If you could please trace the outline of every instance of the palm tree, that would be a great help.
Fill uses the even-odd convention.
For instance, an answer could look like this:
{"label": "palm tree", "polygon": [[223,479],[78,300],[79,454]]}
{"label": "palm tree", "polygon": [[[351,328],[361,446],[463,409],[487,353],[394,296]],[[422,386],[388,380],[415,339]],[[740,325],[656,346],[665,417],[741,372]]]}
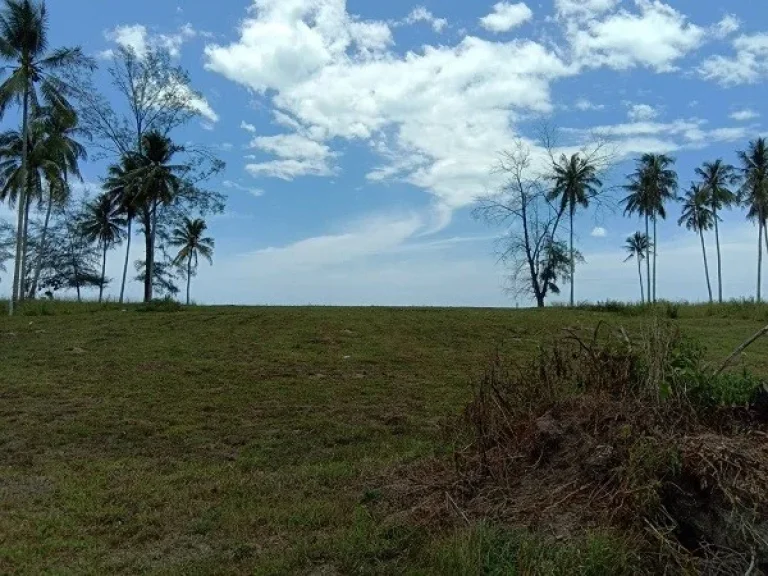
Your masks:
{"label": "palm tree", "polygon": [[84,56],[80,48],[61,48],[47,54],[48,36],[48,16],[44,5],[31,0],[4,0],[4,6],[0,16],[0,58],[12,63],[10,74],[0,86],[0,115],[14,102],[22,107],[22,162],[20,182],[23,183],[18,201],[18,210],[16,240],[16,258],[12,294],[8,313],[13,314],[15,302],[23,298],[22,283],[23,272],[24,218],[27,204],[26,196],[30,115],[34,118],[40,101],[37,91],[38,85],[43,100],[49,106],[58,110],[72,111],[72,107],[67,100],[72,91],[70,86],[58,73],[64,70],[82,67],[93,68],[93,62]]}
{"label": "palm tree", "polygon": [[663,154],[644,154],[637,162],[636,172],[629,176],[629,184],[623,187],[630,193],[623,201],[625,205],[625,214],[632,214],[637,213],[645,218],[646,232],[648,236],[649,220],[653,220],[653,237],[652,241],[653,255],[653,278],[651,282],[650,257],[646,264],[647,269],[648,297],[649,302],[656,302],[656,294],[657,234],[657,221],[659,217],[666,219],[665,203],[674,198],[677,187],[677,174],[672,168],[675,159]]}
{"label": "palm tree", "polygon": [[627,258],[623,261],[627,262],[635,257],[637,262],[641,296],[641,303],[645,304],[645,299],[641,263],[647,256],[650,250],[650,240],[647,234],[645,234],[639,231],[626,239],[625,249],[628,253]]}
{"label": "palm tree", "polygon": [[719,159],[712,163],[706,162],[701,167],[696,169],[696,173],[702,180],[702,185],[708,196],[713,215],[716,241],[718,269],[718,299],[721,304],[723,300],[722,279],[722,266],[718,224],[719,218],[718,212],[724,208],[728,207],[736,202],[736,195],[729,187],[738,183],[739,178],[734,167]]}
{"label": "palm tree", "polygon": [[44,154],[47,161],[47,169],[45,175],[48,186],[48,194],[46,215],[42,232],[38,257],[29,293],[30,298],[35,298],[45,252],[47,248],[46,239],[52,211],[54,204],[63,205],[68,201],[70,194],[69,175],[72,174],[82,181],[82,177],[79,170],[79,161],[87,159],[87,153],[84,147],[74,137],[80,132],[77,128],[77,116],[70,114],[64,114],[51,109],[42,118],[43,128],[45,135],[44,145],[45,149]]}
{"label": "palm tree", "polygon": [[146,266],[144,300],[152,301],[154,265],[154,256],[157,232],[158,212],[161,206],[168,206],[176,199],[183,187],[181,176],[186,166],[170,164],[175,154],[184,149],[173,144],[169,138],[155,130],[144,135],[142,142],[142,153],[136,159],[138,167],[130,173],[129,180],[138,187],[137,202],[141,210],[144,227],[146,248]]}
{"label": "palm tree", "polygon": [[99,302],[102,302],[105,283],[106,256],[109,248],[121,241],[125,222],[120,211],[120,207],[116,205],[109,194],[102,194],[86,206],[85,213],[82,224],[82,233],[88,242],[98,242],[102,250],[102,263],[99,296]]}
{"label": "palm tree", "polygon": [[573,222],[575,213],[578,206],[587,207],[591,199],[597,195],[602,184],[597,174],[597,167],[587,158],[577,153],[568,158],[564,153],[558,162],[554,162],[552,178],[554,185],[548,196],[549,201],[560,200],[560,213],[569,212],[570,230],[570,240],[569,244],[570,258],[570,306],[574,307],[575,285],[575,265],[576,261],[574,249],[574,229]]}
{"label": "palm tree", "polygon": [[119,302],[123,303],[129,263],[132,237],[132,224],[137,214],[140,188],[138,183],[132,179],[131,175],[140,165],[136,156],[132,155],[124,155],[119,164],[111,165],[108,169],[108,176],[104,183],[104,187],[115,203],[119,206],[127,224],[126,236],[127,240]]}
{"label": "palm tree", "polygon": [[211,265],[214,246],[213,238],[203,236],[207,228],[205,221],[201,219],[192,220],[185,216],[182,223],[174,228],[171,234],[170,245],[181,248],[174,260],[174,264],[180,265],[186,262],[187,289],[186,296],[186,304],[190,305],[190,288],[191,278],[198,265],[198,257],[203,256]]}
{"label": "palm tree", "polygon": [[712,229],[715,219],[712,209],[708,191],[702,186],[692,184],[691,187],[681,199],[684,203],[681,217],[678,221],[678,225],[684,226],[688,229],[698,233],[700,237],[703,256],[705,274],[710,303],[713,303],[713,296],[708,265],[708,262],[704,237],[704,232]]}
{"label": "palm tree", "polygon": [[762,245],[763,234],[766,233],[766,242],[768,246],[768,231],[766,231],[766,221],[768,217],[768,145],[765,138],[760,138],[750,143],[747,150],[738,153],[742,167],[743,181],[740,191],[740,201],[748,207],[747,217],[758,222],[759,233],[758,239],[757,302],[761,300]]}

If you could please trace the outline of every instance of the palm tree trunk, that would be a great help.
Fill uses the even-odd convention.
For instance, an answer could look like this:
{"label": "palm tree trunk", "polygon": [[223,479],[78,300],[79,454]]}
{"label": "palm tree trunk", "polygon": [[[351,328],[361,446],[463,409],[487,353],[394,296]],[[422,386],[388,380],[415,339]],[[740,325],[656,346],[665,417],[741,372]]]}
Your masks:
{"label": "palm tree trunk", "polygon": [[19,291],[21,284],[23,245],[23,233],[25,204],[26,200],[25,195],[27,180],[28,142],[29,99],[30,93],[29,80],[27,79],[25,85],[23,98],[22,141],[22,165],[21,180],[22,184],[18,200],[17,230],[16,237],[16,250],[12,293],[9,305],[9,315],[14,315],[14,306],[19,299]]}
{"label": "palm tree trunk", "polygon": [[719,239],[719,231],[717,209],[716,204],[713,211],[714,215],[714,219],[716,242],[717,256],[718,278],[718,300],[721,304],[723,302],[722,279],[721,254],[720,244]]}
{"label": "palm tree trunk", "polygon": [[639,279],[640,284],[641,300],[641,304],[644,304],[645,302],[644,290],[642,274],[641,259],[639,253],[637,256],[637,260]]}
{"label": "palm tree trunk", "polygon": [[658,215],[654,214],[653,219],[653,284],[653,303],[655,304],[657,300],[657,216]]}
{"label": "palm tree trunk", "polygon": [[574,210],[574,206],[571,204],[570,213],[570,265],[571,269],[570,290],[570,306],[574,308],[575,302],[575,271],[574,248],[574,230],[573,226]]}
{"label": "palm tree trunk", "polygon": [[703,253],[704,267],[710,303],[714,302],[713,301],[713,296],[708,265],[708,262],[704,239],[703,230],[699,229],[702,251]]}
{"label": "palm tree trunk", "polygon": [[129,218],[127,224],[127,245],[126,249],[121,288],[119,301],[121,305],[124,301],[124,296],[127,277],[130,253],[131,241],[132,234],[131,233],[132,222],[132,218]]}
{"label": "palm tree trunk", "polygon": [[651,261],[650,245],[649,224],[649,218],[647,214],[645,216],[645,230],[646,236],[649,240],[648,252],[646,255],[646,271],[647,293],[647,302],[651,302],[651,271],[650,267]]}
{"label": "palm tree trunk", "polygon": [[33,299],[36,297],[37,290],[43,262],[44,256],[47,249],[47,233],[51,216],[53,203],[53,190],[51,186],[49,193],[48,205],[40,242],[39,251],[31,288],[28,296]]}
{"label": "palm tree trunk", "polygon": [[149,242],[150,246],[146,261],[145,297],[145,302],[150,302],[153,298],[153,285],[154,267],[155,247],[157,227],[157,212],[158,208],[157,201],[154,200],[151,217],[151,225],[150,238]]}
{"label": "palm tree trunk", "polygon": [[761,284],[762,262],[762,252],[763,232],[764,224],[761,220],[759,223],[758,256],[757,279],[756,300],[759,304],[761,301]]}
{"label": "palm tree trunk", "polygon": [[21,275],[19,291],[19,300],[23,301],[26,295],[28,274],[28,240],[29,218],[29,213],[32,200],[32,196],[28,189],[26,196],[26,203],[24,217],[24,222],[22,242],[22,256]]}
{"label": "palm tree trunk", "polygon": [[106,261],[108,246],[107,242],[103,242],[103,251],[102,262],[101,277],[99,293],[99,303],[101,303],[103,299],[103,294],[105,282],[105,275]]}
{"label": "palm tree trunk", "polygon": [[190,304],[190,287],[191,281],[192,259],[192,255],[191,251],[188,259],[187,274],[187,284],[186,301],[186,305],[189,306]]}

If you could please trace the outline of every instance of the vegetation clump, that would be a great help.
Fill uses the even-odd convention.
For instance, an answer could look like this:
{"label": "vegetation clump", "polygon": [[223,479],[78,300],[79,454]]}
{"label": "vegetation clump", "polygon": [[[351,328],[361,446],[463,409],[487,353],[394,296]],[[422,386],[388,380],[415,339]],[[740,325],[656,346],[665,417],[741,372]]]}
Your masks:
{"label": "vegetation clump", "polygon": [[[762,383],[748,374],[720,373],[705,363],[702,348],[659,319],[634,340],[622,330],[612,335],[599,327],[589,335],[573,329],[550,345],[541,347],[536,358],[518,369],[508,367],[500,357],[494,358],[461,417],[448,427],[456,447],[451,463],[429,464],[429,472],[412,475],[422,497],[417,516],[430,524],[450,518],[486,531],[490,522],[518,535],[504,542],[519,551],[526,541],[517,529],[541,535],[564,543],[586,542],[591,548],[596,534],[621,539],[626,571],[654,572],[673,565],[678,572],[735,573],[768,569],[768,415]],[[522,555],[512,555],[515,569],[526,573]],[[433,496],[423,500],[424,489]]]}

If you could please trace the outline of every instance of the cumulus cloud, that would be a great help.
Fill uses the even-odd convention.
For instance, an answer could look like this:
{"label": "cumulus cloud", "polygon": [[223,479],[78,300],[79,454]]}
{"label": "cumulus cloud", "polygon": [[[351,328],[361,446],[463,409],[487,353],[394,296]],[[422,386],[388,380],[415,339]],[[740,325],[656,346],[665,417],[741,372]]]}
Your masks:
{"label": "cumulus cloud", "polygon": [[251,133],[255,133],[256,131],[256,127],[252,124],[242,121],[240,127],[242,129],[246,131]]}
{"label": "cumulus cloud", "polygon": [[301,134],[282,134],[277,136],[257,137],[251,143],[251,147],[278,157],[278,159],[259,163],[251,163],[246,166],[246,170],[254,176],[268,176],[288,180],[301,176],[325,176],[333,174],[335,170],[328,164],[335,155],[328,146]]}
{"label": "cumulus cloud", "polygon": [[647,67],[659,72],[669,72],[676,69],[675,63],[701,45],[705,36],[705,30],[689,22],[685,16],[670,6],[658,0],[635,0],[636,11],[632,12],[624,8],[606,14],[615,2],[584,2],[584,10],[576,11],[574,2],[559,2],[560,15],[566,29],[566,34],[575,60],[583,66],[590,67],[604,66],[620,70],[636,67]]}
{"label": "cumulus cloud", "polygon": [[754,84],[768,77],[768,33],[750,35],[743,35],[736,38],[732,43],[736,54],[731,56],[716,55],[704,60],[698,68],[698,72],[703,78],[714,81],[726,87],[744,84]]}
{"label": "cumulus cloud", "polygon": [[633,104],[629,103],[628,115],[630,122],[645,122],[653,120],[659,115],[658,111],[652,106],[645,104]]}
{"label": "cumulus cloud", "polygon": [[593,229],[590,235],[593,237],[598,238],[603,238],[607,237],[607,230],[603,227],[599,227],[600,226],[593,228]]}
{"label": "cumulus cloud", "polygon": [[525,23],[533,17],[533,13],[529,7],[524,3],[511,4],[506,2],[500,2],[495,4],[491,13],[480,19],[481,26],[487,30],[496,33],[506,32]]}
{"label": "cumulus cloud", "polygon": [[574,107],[578,110],[583,111],[592,111],[603,110],[606,106],[601,104],[596,104],[585,98],[580,98],[574,103]]}
{"label": "cumulus cloud", "polygon": [[[126,48],[132,49],[140,59],[145,57],[150,47],[167,50],[170,55],[175,58],[179,57],[182,45],[187,41],[197,36],[197,31],[189,24],[185,24],[176,32],[172,34],[160,34],[150,35],[146,27],[140,24],[120,25],[104,33],[106,39]],[[102,54],[106,56],[111,55],[111,51],[107,51]]]}
{"label": "cumulus cloud", "polygon": [[[256,0],[253,9],[241,25],[239,39],[227,45],[206,46],[206,67],[270,99],[277,121],[326,148],[331,140],[338,139],[365,142],[384,162],[373,170],[375,174],[409,182],[432,193],[439,205],[451,209],[465,206],[486,189],[495,152],[511,145],[517,133],[513,124],[523,114],[548,112],[552,109],[550,87],[553,81],[576,72],[547,46],[528,40],[493,42],[468,35],[455,45],[428,46],[403,54],[385,48],[385,42],[361,48],[360,37],[351,24],[385,30],[379,38],[389,38],[387,23],[360,20],[347,12],[344,0],[292,0],[293,11],[275,0]],[[326,157],[279,159],[277,163],[249,166],[251,173],[289,177],[292,171],[298,174],[330,174]]]}
{"label": "cumulus cloud", "polygon": [[733,15],[729,14],[725,16],[716,24],[712,28],[714,35],[719,39],[723,39],[738,31],[741,26],[741,21]]}
{"label": "cumulus cloud", "polygon": [[431,11],[422,6],[419,6],[414,9],[406,18],[404,22],[407,24],[412,24],[420,22],[428,23],[433,29],[434,31],[439,33],[443,31],[448,24],[448,20],[444,18],[438,18],[433,15]]}
{"label": "cumulus cloud", "polygon": [[758,119],[760,116],[760,114],[753,110],[749,109],[743,109],[734,112],[730,114],[730,118],[736,121],[746,121]]}

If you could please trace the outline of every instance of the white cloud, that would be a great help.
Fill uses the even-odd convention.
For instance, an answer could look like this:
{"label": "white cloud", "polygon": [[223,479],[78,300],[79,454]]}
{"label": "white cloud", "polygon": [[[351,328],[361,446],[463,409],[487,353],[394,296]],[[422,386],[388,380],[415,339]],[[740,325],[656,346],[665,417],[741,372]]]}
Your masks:
{"label": "white cloud", "polygon": [[741,22],[736,16],[729,14],[722,18],[719,22],[712,27],[712,30],[716,38],[723,39],[738,31],[741,26]]}
{"label": "white cloud", "polygon": [[666,123],[647,121],[598,126],[587,129],[564,129],[568,133],[572,133],[586,138],[595,135],[599,135],[611,142],[618,157],[622,158],[641,153],[669,153],[683,149],[700,149],[717,142],[733,142],[746,138],[749,134],[748,127],[741,126],[733,127],[708,128],[706,120],[694,118],[690,119],[680,119]]}
{"label": "white cloud", "polygon": [[[685,16],[670,6],[658,0],[634,0],[638,11],[634,13],[624,9],[602,16],[614,3],[608,2],[585,3],[585,8],[592,4],[592,9],[573,13],[569,12],[561,13],[574,59],[583,66],[590,67],[606,66],[612,68],[622,70],[640,66],[650,68],[660,72],[669,72],[675,70],[675,62],[700,46],[705,39],[705,30],[688,22]],[[572,9],[575,3],[560,2]]]}
{"label": "white cloud", "polygon": [[404,22],[407,24],[413,24],[419,22],[425,22],[431,25],[434,31],[439,33],[443,31],[448,24],[448,20],[444,18],[436,18],[429,10],[422,6],[418,6],[407,16]]}
{"label": "white cloud", "polygon": [[335,156],[328,146],[318,142],[304,135],[295,133],[264,137],[258,137],[251,141],[251,147],[277,156],[277,160],[249,164],[245,167],[253,176],[266,176],[289,180],[302,176],[328,176],[334,174],[334,169],[328,164]]}
{"label": "white cloud", "polygon": [[593,237],[598,238],[603,238],[607,237],[607,230],[603,227],[594,227],[590,235]]}
{"label": "white cloud", "polygon": [[556,11],[559,17],[565,18],[592,19],[614,8],[619,0],[555,0]]}
{"label": "white cloud", "polygon": [[[150,47],[165,49],[174,58],[179,57],[182,45],[188,40],[197,36],[197,31],[189,24],[183,25],[178,32],[171,34],[159,34],[150,36],[145,26],[140,24],[120,25],[104,33],[105,38],[123,47],[132,49],[139,58],[144,58]],[[111,51],[104,51],[103,56],[111,55]]]}
{"label": "white cloud", "polygon": [[[271,99],[276,121],[317,143],[327,143],[334,139],[384,143],[375,149],[385,162],[374,171],[377,175],[402,180],[429,191],[441,206],[455,208],[468,205],[492,181],[489,172],[497,151],[511,145],[516,135],[514,120],[525,114],[551,111],[550,82],[576,72],[544,45],[531,41],[493,42],[469,36],[454,45],[429,46],[410,52],[360,50],[355,35],[349,31],[350,22],[364,23],[345,12],[345,0],[291,0],[296,9],[286,12],[276,0],[258,0],[241,26],[239,40],[225,46],[213,45],[206,46],[206,67]],[[301,174],[329,174],[326,162],[297,162],[293,157],[290,162],[250,166],[252,174],[270,173],[289,178],[292,171]]]}
{"label": "white cloud", "polygon": [[507,2],[499,2],[493,6],[493,12],[480,19],[481,26],[487,30],[496,33],[506,32],[525,23],[533,17],[533,13],[525,3],[521,3],[511,4]]}
{"label": "white cloud", "polygon": [[230,180],[226,180],[221,184],[225,187],[236,190],[248,193],[254,197],[262,197],[265,193],[264,189],[258,188],[245,186]]}
{"label": "white cloud", "polygon": [[[132,49],[139,58],[146,56],[148,49],[148,35],[146,27],[142,25],[137,24],[135,25],[122,25],[108,31],[104,35],[107,40],[114,42],[123,47]],[[111,51],[106,51],[104,55],[111,55]]]}
{"label": "white cloud", "polygon": [[760,114],[753,110],[749,109],[743,109],[734,112],[730,114],[730,118],[736,121],[747,121],[756,119],[760,117]]}
{"label": "white cloud", "polygon": [[577,110],[584,111],[595,111],[604,109],[606,105],[592,103],[591,101],[585,98],[580,98],[575,102],[574,106]]}
{"label": "white cloud", "polygon": [[256,131],[256,127],[252,124],[242,121],[240,127],[242,129],[246,131],[251,133],[255,133]]}
{"label": "white cloud", "polygon": [[699,74],[706,79],[715,81],[724,86],[731,86],[743,84],[753,84],[768,76],[768,33],[738,36],[733,42],[733,46],[736,52],[735,56],[729,57],[718,55],[713,56],[702,62],[698,69]]}
{"label": "white cloud", "polygon": [[659,113],[654,107],[646,104],[631,104],[630,102],[628,112],[628,117],[631,122],[645,122],[653,120],[658,117]]}

